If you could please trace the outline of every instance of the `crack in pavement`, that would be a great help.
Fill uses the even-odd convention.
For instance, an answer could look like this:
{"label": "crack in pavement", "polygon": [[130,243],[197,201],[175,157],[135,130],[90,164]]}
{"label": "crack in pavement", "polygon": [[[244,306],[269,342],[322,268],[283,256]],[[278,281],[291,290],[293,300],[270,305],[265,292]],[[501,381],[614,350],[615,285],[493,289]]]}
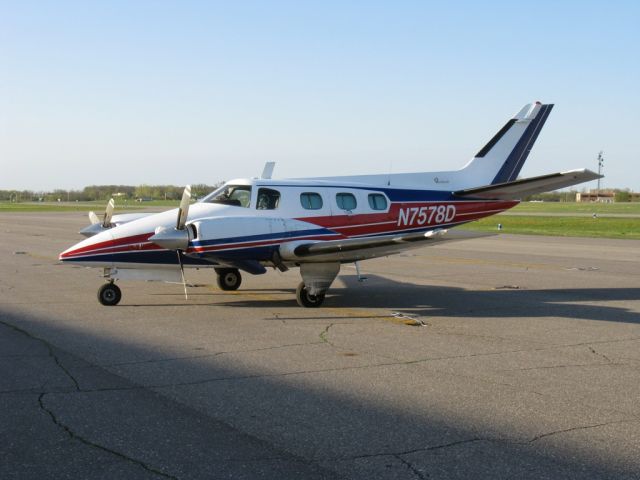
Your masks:
{"label": "crack in pavement", "polygon": [[394,455],[394,457],[400,461],[402,463],[420,480],[426,480],[429,476],[430,475],[424,473],[421,471],[410,462],[404,459],[400,456],[398,455]]}
{"label": "crack in pavement", "polygon": [[[34,340],[44,343],[47,347],[51,357],[59,368],[63,370],[73,382],[74,388],[51,391],[44,391],[44,385],[39,386],[40,391],[20,392],[38,396],[37,400],[40,410],[47,414],[53,424],[62,429],[69,438],[96,449],[101,450],[142,468],[149,472],[162,477],[174,480],[179,480],[179,477],[167,473],[138,459],[129,456],[121,452],[92,441],[78,434],[67,425],[61,422],[52,409],[45,405],[45,396],[51,394],[70,394],[112,391],[141,390],[151,391],[151,387],[136,385],[126,388],[82,389],[79,384],[54,353],[55,348],[44,340],[35,336],[20,328],[0,320],[0,323]],[[256,436],[240,430],[223,420],[211,417],[215,421],[220,423],[254,440],[265,443],[270,448],[281,451],[281,455],[252,458],[228,458],[229,462],[249,463],[262,461],[295,459],[303,464],[312,466],[316,464],[312,460],[290,452]],[[318,345],[322,342],[314,342]]]}
{"label": "crack in pavement", "polygon": [[527,440],[519,441],[505,438],[485,437],[473,437],[468,439],[460,440],[443,444],[406,450],[395,452],[385,452],[357,455],[346,457],[323,458],[321,461],[343,460],[351,460],[387,456],[395,457],[402,460],[400,457],[417,453],[447,449],[461,445],[479,442],[501,443],[506,444],[524,446],[530,445],[542,439],[570,432],[595,428],[616,424],[637,423],[637,419],[630,419],[628,420],[619,420],[595,424],[583,425],[549,432],[537,435]]}
{"label": "crack in pavement", "polygon": [[328,340],[327,336],[329,331],[335,324],[336,323],[330,323],[319,335],[319,337],[323,343],[327,343],[333,347],[334,345]]}
{"label": "crack in pavement", "polygon": [[41,343],[46,347],[48,352],[48,356],[52,358],[56,364],[73,383],[76,391],[80,391],[81,389],[79,384],[75,377],[71,374],[67,368],[61,363],[58,357],[54,351],[54,347],[50,343],[43,339],[38,337],[23,329],[7,322],[0,320],[0,324],[1,324],[15,331],[20,333],[33,340],[37,341]]}
{"label": "crack in pavement", "polygon": [[634,420],[628,419],[630,420],[620,420],[589,425],[579,426],[550,432],[538,435],[525,443],[530,444],[536,442],[541,439],[550,437],[552,436],[570,432],[595,428],[611,425],[618,424],[631,423],[635,423],[639,420],[636,419]]}
{"label": "crack in pavement", "polygon": [[555,369],[577,367],[587,367],[610,366],[627,366],[627,364],[614,362],[609,362],[607,363],[590,363],[572,364],[554,365],[550,366],[530,367],[514,369],[506,369],[496,370],[499,372],[507,372],[530,371],[536,370]]}
{"label": "crack in pavement", "polygon": [[[40,409],[46,413],[51,419],[54,424],[60,428],[72,439],[94,448],[102,450],[141,467],[150,472],[160,476],[174,480],[178,480],[178,478],[168,474],[148,465],[141,461],[128,456],[122,453],[91,441],[77,434],[69,427],[61,422],[56,416],[52,410],[45,405],[44,401],[44,397],[51,392],[40,392],[38,396],[38,402]],[[16,326],[0,320],[0,324],[12,329],[24,335],[33,340],[40,342],[45,345],[51,357],[55,363],[73,383],[75,388],[71,393],[75,392],[77,393],[82,391],[77,380],[62,363],[54,351],[54,347],[46,341]]]}
{"label": "crack in pavement", "polygon": [[343,352],[355,352],[359,354],[365,353],[373,356],[385,359],[390,360],[395,363],[390,363],[390,365],[401,361],[396,358],[365,350],[363,352],[350,349],[344,347],[340,347],[336,345],[328,339],[328,334],[330,329],[336,325],[352,325],[352,323],[346,322],[332,322],[318,335],[322,342],[330,346],[334,349]]}
{"label": "crack in pavement", "polygon": [[70,439],[78,441],[86,445],[106,452],[116,456],[121,459],[125,460],[141,467],[149,472],[153,473],[162,477],[174,480],[178,480],[178,477],[173,476],[146,464],[142,461],[128,456],[122,453],[91,441],[79,435],[66,425],[59,420],[51,409],[47,408],[44,402],[44,398],[47,393],[41,393],[38,398],[38,402],[41,410],[48,414],[54,424],[63,430],[67,434]]}
{"label": "crack in pavement", "polygon": [[592,353],[603,358],[610,364],[614,364],[614,363],[609,357],[604,354],[597,352],[593,347],[589,346],[588,347],[588,348],[590,351]]}

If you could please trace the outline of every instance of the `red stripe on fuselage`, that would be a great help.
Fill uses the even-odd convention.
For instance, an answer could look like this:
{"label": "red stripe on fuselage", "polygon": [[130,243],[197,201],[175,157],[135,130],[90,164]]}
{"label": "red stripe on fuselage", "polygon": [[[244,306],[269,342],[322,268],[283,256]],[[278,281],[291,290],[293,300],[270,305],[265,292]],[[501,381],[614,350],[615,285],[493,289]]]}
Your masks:
{"label": "red stripe on fuselage", "polygon": [[105,250],[104,253],[112,253],[108,250],[120,246],[124,248],[132,249],[131,244],[135,245],[147,242],[149,237],[153,235],[153,232],[143,234],[109,240],[92,244],[61,254],[60,258],[67,258],[82,254],[92,253],[96,253],[97,250]]}
{"label": "red stripe on fuselage", "polygon": [[[509,209],[517,205],[520,201],[458,201],[450,202],[444,201],[442,202],[402,202],[392,203],[388,212],[372,214],[365,214],[339,215],[316,217],[300,217],[296,219],[329,229],[337,230],[347,237],[374,234],[400,232],[407,230],[411,230],[422,227],[427,228],[437,228],[442,225],[448,225],[470,221],[490,216]],[[442,206],[455,205],[455,215],[446,221],[438,222],[419,223],[415,221],[400,225],[400,212],[404,209],[416,209]]]}

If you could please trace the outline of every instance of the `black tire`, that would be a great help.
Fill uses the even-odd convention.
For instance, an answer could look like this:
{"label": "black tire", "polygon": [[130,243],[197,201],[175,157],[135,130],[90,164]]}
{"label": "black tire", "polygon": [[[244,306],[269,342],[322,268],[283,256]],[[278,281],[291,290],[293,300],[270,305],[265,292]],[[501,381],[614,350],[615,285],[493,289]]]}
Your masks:
{"label": "black tire", "polygon": [[121,291],[119,287],[113,283],[107,283],[102,285],[98,291],[97,296],[100,303],[105,306],[112,306],[116,305],[120,302],[122,295]]}
{"label": "black tire", "polygon": [[229,291],[237,290],[241,285],[242,279],[239,269],[216,269],[217,277],[217,283],[218,287],[222,290]]}
{"label": "black tire", "polygon": [[314,295],[310,295],[303,281],[298,286],[296,290],[296,298],[297,302],[301,307],[310,308],[316,308],[321,306],[325,298],[325,294]]}

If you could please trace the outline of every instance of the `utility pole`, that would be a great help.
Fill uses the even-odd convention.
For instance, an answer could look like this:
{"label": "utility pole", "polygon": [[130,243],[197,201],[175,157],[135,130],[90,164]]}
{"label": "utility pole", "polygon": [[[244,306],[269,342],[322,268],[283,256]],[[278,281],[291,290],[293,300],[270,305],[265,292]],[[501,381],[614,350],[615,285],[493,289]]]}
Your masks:
{"label": "utility pole", "polygon": [[[603,151],[600,151],[598,155],[598,175],[601,175],[603,167],[604,160],[603,155]],[[597,199],[599,202],[600,192],[601,182],[601,178],[598,178],[597,183]]]}

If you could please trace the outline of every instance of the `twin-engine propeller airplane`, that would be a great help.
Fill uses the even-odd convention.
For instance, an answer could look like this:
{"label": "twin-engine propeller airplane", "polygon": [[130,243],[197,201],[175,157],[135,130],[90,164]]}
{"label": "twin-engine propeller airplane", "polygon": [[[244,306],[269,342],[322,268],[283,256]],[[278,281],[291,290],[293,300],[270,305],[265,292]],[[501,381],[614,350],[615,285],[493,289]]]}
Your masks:
{"label": "twin-engine propeller airplane", "polygon": [[495,135],[462,169],[454,171],[276,180],[271,178],[273,163],[268,163],[261,178],[232,180],[191,206],[190,186],[185,188],[179,208],[155,214],[113,215],[113,201],[109,205],[102,220],[90,213],[91,225],[80,232],[88,238],[61,253],[59,259],[64,262],[103,268],[108,282],[98,290],[98,300],[104,305],[117,305],[122,293],[114,281],[121,279],[181,281],[187,296],[184,267],[215,268],[218,286],[224,290],[236,290],[241,284],[240,270],[254,275],[264,274],[269,266],[283,271],[299,266],[302,280],[296,291],[297,302],[304,307],[319,307],[343,264],[388,255],[447,239],[450,228],[513,208],[523,196],[569,186],[599,178],[595,172],[584,169],[521,179],[517,177],[553,106],[536,102],[525,106],[498,131]]}

